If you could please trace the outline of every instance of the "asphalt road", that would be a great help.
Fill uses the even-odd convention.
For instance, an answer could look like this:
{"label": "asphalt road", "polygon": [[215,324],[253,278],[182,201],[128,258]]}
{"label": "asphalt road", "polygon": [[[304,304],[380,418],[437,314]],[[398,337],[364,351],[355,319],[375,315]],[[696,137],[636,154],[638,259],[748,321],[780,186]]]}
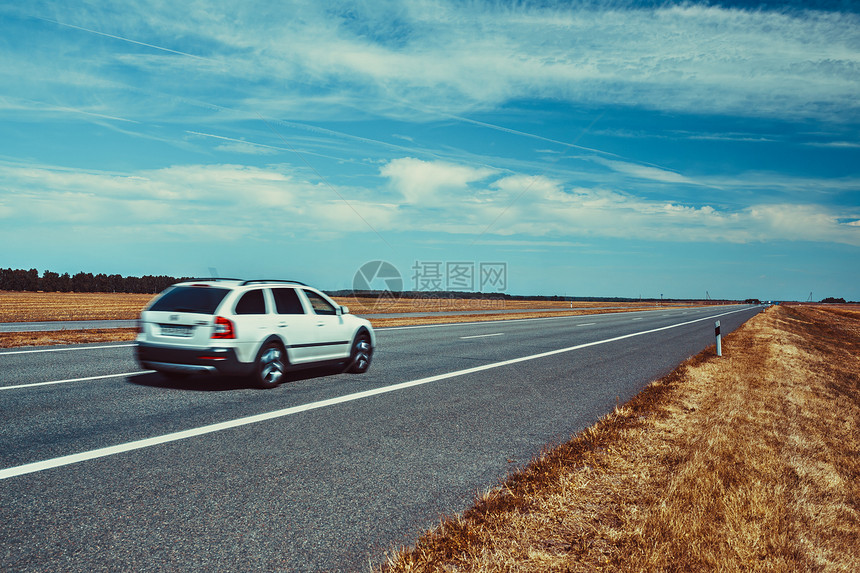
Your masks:
{"label": "asphalt road", "polygon": [[413,542],[421,531],[438,523],[439,516],[467,509],[474,497],[538,454],[544,445],[561,442],[635,394],[648,383],[713,342],[714,319],[721,320],[724,335],[761,310],[759,306],[709,308],[380,329],[378,351],[369,373],[361,376],[314,370],[270,391],[249,389],[234,381],[200,378],[174,384],[154,373],[141,373],[133,360],[133,346],[124,343],[0,351],[0,571],[366,571],[390,550]]}

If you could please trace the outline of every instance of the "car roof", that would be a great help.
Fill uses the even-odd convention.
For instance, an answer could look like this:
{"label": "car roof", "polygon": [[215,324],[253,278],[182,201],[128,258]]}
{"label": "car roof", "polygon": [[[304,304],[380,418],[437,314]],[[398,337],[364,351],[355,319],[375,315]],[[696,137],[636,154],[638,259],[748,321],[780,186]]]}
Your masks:
{"label": "car roof", "polygon": [[176,283],[172,286],[209,286],[240,287],[253,284],[268,285],[289,284],[303,286],[307,286],[306,284],[295,280],[277,279],[253,279],[249,280],[230,278],[222,278],[198,278]]}

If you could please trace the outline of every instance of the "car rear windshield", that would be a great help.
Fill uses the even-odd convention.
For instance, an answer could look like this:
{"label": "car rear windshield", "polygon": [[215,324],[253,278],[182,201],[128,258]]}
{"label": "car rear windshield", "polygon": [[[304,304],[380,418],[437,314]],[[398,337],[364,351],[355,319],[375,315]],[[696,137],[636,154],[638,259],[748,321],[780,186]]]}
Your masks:
{"label": "car rear windshield", "polygon": [[148,310],[153,311],[184,312],[206,314],[213,314],[220,303],[228,293],[230,289],[208,287],[178,286],[162,295]]}

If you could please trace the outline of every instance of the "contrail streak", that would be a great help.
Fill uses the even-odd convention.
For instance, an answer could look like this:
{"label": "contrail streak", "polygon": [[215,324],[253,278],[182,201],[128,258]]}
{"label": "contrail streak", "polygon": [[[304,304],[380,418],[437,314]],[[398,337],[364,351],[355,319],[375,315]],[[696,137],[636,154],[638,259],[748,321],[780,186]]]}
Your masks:
{"label": "contrail streak", "polygon": [[[597,154],[621,158],[623,157],[613,153],[598,149],[579,145],[573,142],[567,142],[546,137],[532,133],[513,129],[495,124],[484,122],[419,105],[400,99],[392,100],[392,101],[421,112],[439,116],[465,123],[472,124],[477,126],[547,142],[566,147],[592,152]],[[580,133],[577,139],[582,138],[582,133]]]}
{"label": "contrail streak", "polygon": [[531,138],[563,146],[582,150],[604,155],[610,155],[616,157],[622,157],[613,153],[568,142],[553,139],[538,135],[484,122],[449,114],[440,113],[440,115],[463,122],[499,131]]}
{"label": "contrail streak", "polygon": [[[141,122],[131,119],[88,111],[78,108],[67,106],[62,106],[51,104],[37,100],[27,99],[19,99],[16,101],[34,105],[25,109],[29,110],[36,109],[36,107],[50,111],[55,111],[70,112],[105,119],[116,121],[140,124]],[[0,101],[10,101],[6,98],[3,98]],[[24,106],[19,103],[18,105]]]}
{"label": "contrail streak", "polygon": [[213,134],[189,130],[185,132],[194,135],[242,144],[279,151],[291,151],[290,149],[258,143],[242,139],[234,138]]}
{"label": "contrail streak", "polygon": [[175,50],[168,48],[135,40],[128,38],[78,26],[42,17],[37,17],[37,19],[52,23],[58,25],[114,39],[175,54],[202,60],[211,60],[210,58]]}

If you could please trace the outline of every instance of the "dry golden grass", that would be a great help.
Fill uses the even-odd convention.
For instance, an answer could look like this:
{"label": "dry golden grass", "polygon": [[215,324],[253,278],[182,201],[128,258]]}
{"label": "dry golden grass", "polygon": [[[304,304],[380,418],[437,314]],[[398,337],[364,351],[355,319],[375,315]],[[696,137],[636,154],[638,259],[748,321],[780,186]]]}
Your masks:
{"label": "dry golden grass", "polygon": [[709,571],[860,571],[860,312],[857,308],[773,307],[724,339],[724,358],[717,358],[711,349],[687,362],[667,377],[648,386],[639,396],[566,444],[547,453],[477,501],[474,507],[421,537],[416,546],[390,557],[387,572]]}
{"label": "dry golden grass", "polygon": [[115,319],[130,320],[138,318],[141,310],[155,295],[149,294],[106,293],[11,292],[0,290],[0,322],[28,322],[82,320],[106,320]]}
{"label": "dry golden grass", "polygon": [[56,331],[0,333],[0,348],[6,348],[26,346],[38,346],[72,344],[118,341],[131,341],[136,338],[137,332],[135,328],[114,329],[64,330]]}

